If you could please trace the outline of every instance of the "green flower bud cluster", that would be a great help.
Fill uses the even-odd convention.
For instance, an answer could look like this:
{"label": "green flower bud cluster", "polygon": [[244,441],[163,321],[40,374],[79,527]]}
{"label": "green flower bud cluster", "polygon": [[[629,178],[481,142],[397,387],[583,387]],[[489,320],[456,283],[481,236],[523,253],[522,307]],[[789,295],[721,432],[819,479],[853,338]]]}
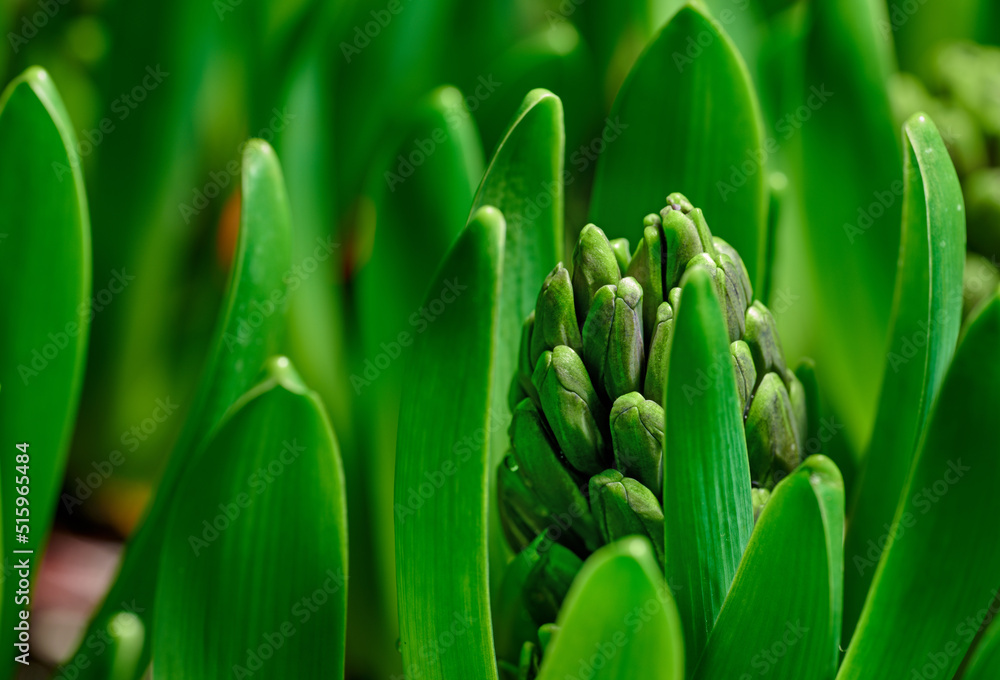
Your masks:
{"label": "green flower bud cluster", "polygon": [[665,418],[663,407],[667,361],[682,276],[693,267],[709,271],[726,314],[732,365],[744,418],[755,513],[764,505],[775,482],[799,465],[806,428],[805,391],[786,365],[772,315],[753,295],[748,273],[738,253],[726,242],[712,235],[702,213],[680,194],[671,194],[663,211],[645,217],[641,239],[631,256],[626,239],[609,240],[596,225],[584,226],[573,254],[572,271],[559,263],[545,279],[534,309],[523,324],[518,365],[511,389],[511,450],[497,474],[501,522],[510,545],[519,552],[543,534],[583,558],[603,544],[631,534],[647,535],[663,562],[662,448]]}

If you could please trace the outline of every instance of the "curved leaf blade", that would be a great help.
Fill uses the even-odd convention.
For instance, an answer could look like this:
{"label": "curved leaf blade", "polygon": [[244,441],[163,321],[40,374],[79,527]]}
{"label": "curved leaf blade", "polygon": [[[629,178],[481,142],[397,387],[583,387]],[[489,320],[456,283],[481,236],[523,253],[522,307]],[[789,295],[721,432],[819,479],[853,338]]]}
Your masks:
{"label": "curved leaf blade", "polygon": [[154,672],[168,677],[213,678],[229,676],[249,677],[257,671],[268,677],[343,677],[346,622],[347,540],[344,477],[338,447],[319,397],[304,386],[285,357],[270,360],[266,378],[236,403],[199,458],[188,467],[177,488],[184,502],[173,505],[163,538],[156,595]]}
{"label": "curved leaf blade", "polygon": [[[83,640],[100,630],[123,603],[133,603],[147,630],[145,649],[139,673],[144,672],[150,657],[149,639],[153,638],[154,602],[160,545],[168,516],[184,471],[198,455],[207,437],[218,424],[228,408],[252,386],[265,359],[274,352],[284,333],[284,306],[288,296],[284,276],[291,266],[291,219],[281,170],[276,155],[266,142],[255,140],[247,144],[243,160],[241,225],[229,281],[218,323],[194,403],[145,519],[131,538],[115,581],[89,626]],[[95,656],[94,650],[79,648],[74,658],[82,654],[85,660]],[[82,668],[80,680],[99,677]],[[252,313],[256,310],[261,318],[260,324],[252,324]]]}
{"label": "curved leaf blade", "polygon": [[[835,413],[843,420],[854,449],[864,448],[874,420],[892,303],[894,266],[898,254],[902,188],[901,152],[885,86],[890,66],[888,45],[879,40],[876,25],[877,5],[866,0],[830,0],[808,4],[808,29],[801,39],[806,51],[798,102],[812,113],[800,130],[801,157],[797,166],[809,270],[816,289],[814,333],[805,353],[815,358],[821,371],[821,383]],[[801,314],[809,313],[803,304]]]}
{"label": "curved leaf blade", "polygon": [[[394,468],[400,399],[405,367],[412,358],[412,347],[402,347],[400,340],[408,343],[421,323],[422,298],[438,266],[467,222],[469,206],[483,171],[482,151],[476,127],[462,94],[451,86],[438,88],[409,113],[403,125],[387,146],[383,161],[366,190],[371,207],[372,254],[354,279],[362,353],[355,358],[350,390],[359,417],[358,439],[365,453],[346,460],[353,491],[349,498],[353,535],[365,534],[373,540],[354,543],[353,556],[352,600],[360,603],[352,610],[351,652],[375,661],[381,656],[377,642],[392,646],[397,638],[393,522],[393,476],[384,472]],[[384,370],[378,365],[374,381],[368,367],[394,351],[399,353]],[[359,623],[368,622],[367,609],[372,612],[367,632]],[[384,674],[401,674],[401,669],[384,669]],[[409,158],[422,161],[414,167]],[[398,654],[389,659],[399,663]]]}
{"label": "curved leaf blade", "polygon": [[[563,158],[565,143],[562,101],[547,90],[535,89],[527,94],[491,159],[473,202],[472,214],[484,206],[493,206],[502,212],[506,222],[503,269],[493,390],[492,413],[497,422],[509,422],[510,416],[507,393],[516,369],[521,327],[525,318],[534,307],[540,287],[546,276],[562,255],[564,188]],[[509,551],[502,537],[493,490],[494,479],[491,474],[490,513],[490,563],[491,583],[496,587]],[[506,428],[500,426],[491,432],[490,456],[491,466],[497,465],[509,447]]]}
{"label": "curved leaf blade", "polygon": [[683,624],[687,659],[698,660],[728,592],[753,529],[749,463],[725,319],[711,279],[704,270],[694,269],[682,280],[682,291],[669,353],[664,407],[665,413],[663,496],[665,521],[665,574],[676,594],[677,604]]}
{"label": "curved leaf blade", "polygon": [[[75,154],[76,137],[56,88],[45,71],[33,67],[14,80],[0,97],[0,251],[0,287],[4,292],[0,307],[0,353],[4,358],[0,371],[0,471],[6,487],[2,494],[2,515],[9,523],[2,531],[5,560],[28,559],[31,573],[36,574],[56,507],[80,398],[91,313],[91,250],[89,217],[83,179]],[[3,579],[1,620],[6,648],[13,649],[20,606],[15,605],[18,578],[13,570]],[[16,489],[24,478],[30,479],[30,524],[18,525],[31,533],[15,533]],[[10,656],[0,666],[0,677],[9,677],[13,661]],[[32,550],[33,554],[14,554],[15,550]],[[26,451],[15,449],[18,444],[29,444]]]}
{"label": "curved leaf blade", "polygon": [[[487,502],[493,468],[489,461],[488,436],[494,427],[503,428],[493,409],[493,367],[497,338],[505,227],[502,213],[487,206],[477,211],[449,254],[430,287],[426,300],[432,300],[450,290],[451,304],[415,337],[400,410],[395,489],[397,586],[399,594],[400,644],[406,675],[442,680],[463,677],[498,678],[492,633],[487,558]],[[458,643],[436,654],[442,634],[452,636]]]}
{"label": "curved leaf blade", "polygon": [[[598,162],[589,219],[613,238],[627,236],[641,226],[644,215],[660,210],[667,194],[679,190],[712,219],[712,232],[728,241],[740,252],[756,290],[763,289],[767,231],[766,156],[759,105],[747,69],[731,40],[703,10],[689,4],[678,11],[641,56],[617,96],[603,138],[607,145]],[[692,43],[699,51],[693,55]]]}
{"label": "curved leaf blade", "polygon": [[966,620],[990,604],[1000,584],[1000,549],[992,523],[979,520],[1000,515],[1000,497],[994,488],[1000,475],[1000,458],[996,454],[995,410],[1000,400],[1000,362],[996,361],[996,350],[1000,343],[1000,297],[994,295],[968,324],[928,419],[903,499],[884,539],[889,540],[837,679],[904,677],[934,660],[940,677],[952,677],[977,630]]}
{"label": "curved leaf blade", "polygon": [[601,548],[590,556],[575,579],[559,613],[557,628],[545,652],[538,680],[561,680],[568,677],[586,677],[595,680],[611,680],[625,677],[637,680],[684,680],[684,647],[679,616],[673,598],[661,575],[649,540],[638,537],[628,537]]}
{"label": "curved leaf blade", "polygon": [[696,680],[728,680],[774,673],[775,677],[796,677],[824,680],[833,679],[839,658],[843,580],[843,556],[844,488],[841,476],[834,463],[824,456],[812,456],[776,487],[773,496],[764,508],[695,675]]}
{"label": "curved leaf blade", "polygon": [[[995,618],[978,643],[973,653],[963,676],[963,680],[990,680],[1000,676],[1000,626]],[[987,615],[992,614],[992,610],[988,610]]]}
{"label": "curved leaf blade", "polygon": [[875,543],[892,521],[912,464],[919,435],[955,350],[962,316],[963,273],[965,258],[965,224],[961,186],[940,134],[927,116],[917,113],[904,125],[905,155],[902,235],[891,334],[877,416],[850,521],[845,548],[848,561],[845,589],[845,633],[849,636],[859,616],[874,573],[880,550]]}

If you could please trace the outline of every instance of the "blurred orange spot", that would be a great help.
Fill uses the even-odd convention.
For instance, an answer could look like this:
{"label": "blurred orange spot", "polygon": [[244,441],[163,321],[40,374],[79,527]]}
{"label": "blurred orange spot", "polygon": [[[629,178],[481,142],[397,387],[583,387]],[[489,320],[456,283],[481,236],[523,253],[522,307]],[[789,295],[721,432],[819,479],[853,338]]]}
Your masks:
{"label": "blurred orange spot", "polygon": [[220,215],[216,241],[216,253],[219,266],[225,272],[229,269],[235,250],[240,226],[241,204],[241,195],[238,187],[227,200]]}

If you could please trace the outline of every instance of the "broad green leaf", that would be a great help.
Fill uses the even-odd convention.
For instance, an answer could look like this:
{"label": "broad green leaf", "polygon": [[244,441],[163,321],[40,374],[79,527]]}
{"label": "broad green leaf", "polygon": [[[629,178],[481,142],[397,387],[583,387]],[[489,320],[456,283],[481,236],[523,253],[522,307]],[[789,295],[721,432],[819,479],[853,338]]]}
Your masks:
{"label": "broad green leaf", "polygon": [[[369,359],[383,350],[379,343],[393,342],[401,331],[414,330],[410,315],[419,310],[424,292],[438,265],[467,222],[470,205],[483,172],[483,158],[475,123],[465,105],[462,93],[449,85],[434,91],[410,113],[380,155],[378,170],[371,175],[365,194],[370,207],[365,218],[372,223],[362,228],[374,236],[361,256],[356,281],[364,357]],[[363,394],[380,381],[364,376],[365,365],[357,365],[351,380],[355,395]],[[398,368],[378,373],[397,373]]]}
{"label": "broad green leaf", "polygon": [[[983,635],[979,640],[970,658],[962,680],[993,680],[1000,676],[1000,626],[999,619],[993,618]],[[986,615],[995,617],[995,611],[991,608],[987,610]]]}
{"label": "broad green leaf", "polygon": [[804,315],[814,306],[813,343],[804,350],[818,362],[821,388],[829,396],[833,410],[844,422],[853,447],[861,450],[867,440],[874,419],[891,309],[903,190],[900,147],[885,88],[889,67],[888,46],[878,41],[875,4],[867,0],[829,0],[809,3],[808,28],[804,37],[805,63],[800,76],[798,101],[779,113],[800,126],[801,157],[793,175],[801,192],[808,270],[816,286],[815,303],[798,307]]}
{"label": "broad green leaf", "polygon": [[[291,265],[291,220],[280,165],[271,147],[263,141],[253,140],[247,145],[243,160],[241,224],[228,286],[197,394],[184,427],[144,521],[131,538],[116,579],[83,639],[104,626],[108,617],[129,603],[142,619],[147,631],[147,644],[141,669],[145,670],[149,657],[148,640],[156,634],[152,627],[159,551],[169,512],[177,497],[178,484],[210,432],[216,427],[228,408],[253,385],[258,370],[280,342],[284,331],[284,309],[287,293],[284,277]],[[94,652],[82,646],[77,653],[90,659]],[[79,678],[100,677],[83,669]]]}
{"label": "broad green leaf", "polygon": [[575,579],[559,613],[556,632],[546,648],[538,678],[542,680],[561,680],[574,677],[602,680],[625,678],[632,680],[684,680],[684,646],[677,608],[659,569],[650,543],[646,538],[628,537],[599,549],[590,556]]}
{"label": "broad green leaf", "polygon": [[345,484],[339,450],[319,396],[304,386],[285,357],[270,359],[264,380],[237,402],[206,446],[204,453],[186,469],[176,491],[184,501],[171,507],[160,551],[160,575],[156,590],[154,674],[179,678],[262,677],[343,678],[346,620],[347,542]]}
{"label": "broad green leaf", "polygon": [[839,471],[829,458],[813,455],[776,487],[755,528],[736,577],[695,674],[696,680],[730,680],[771,674],[775,677],[833,680],[839,659],[843,582],[844,489]]}
{"label": "broad green leaf", "polygon": [[[405,367],[412,358],[412,347],[405,346],[426,321],[421,315],[423,296],[438,266],[467,221],[469,206],[483,171],[482,151],[475,125],[459,90],[445,86],[432,92],[391,136],[366,190],[364,213],[371,224],[361,229],[373,233],[372,242],[359,257],[360,267],[354,280],[361,346],[349,369],[349,393],[357,409],[359,454],[346,459],[348,477],[354,482],[349,500],[353,536],[357,537],[352,548],[352,624],[350,649],[369,663],[381,660],[380,650],[393,645],[397,637],[393,521],[393,471],[395,459],[399,405]],[[385,669],[382,674],[400,674],[402,669]],[[382,660],[399,662],[398,654]]]}
{"label": "broad green leaf", "polygon": [[[32,576],[37,572],[55,510],[79,402],[91,314],[91,251],[89,217],[82,175],[71,159],[76,138],[56,88],[45,71],[33,67],[14,80],[0,96],[0,243],[0,288],[4,291],[0,307],[0,353],[5,358],[0,366],[0,476],[4,483],[2,499],[4,561],[11,567],[3,581],[0,623],[6,648],[11,651],[17,636],[13,629],[22,607],[14,604],[19,584],[12,566],[27,558]],[[29,501],[29,523],[14,523],[19,487]],[[13,657],[26,650],[18,650],[0,663],[0,677],[11,677]],[[58,166],[73,168],[61,179],[53,169]],[[26,451],[14,447],[26,443]]]}
{"label": "broad green leaf", "polygon": [[[996,492],[996,481],[1000,476],[1000,461],[996,447],[996,407],[1000,400],[1000,364],[997,360],[997,348],[1000,344],[1000,297],[994,295],[967,327],[929,415],[903,499],[892,522],[876,543],[888,543],[877,569],[869,595],[837,679],[843,680],[910,677],[915,669],[934,668],[937,677],[951,679],[976,633],[980,621],[972,620],[992,603],[1000,583],[1000,547],[992,521],[1000,512],[1000,496]],[[847,569],[855,568],[855,556],[846,554]]]}
{"label": "broad green leaf", "polygon": [[[439,299],[444,309],[415,333],[400,411],[395,492],[397,582],[399,593],[400,644],[406,676],[442,680],[454,678],[498,678],[491,623],[487,557],[487,500],[493,468],[489,459],[488,440],[492,428],[506,429],[492,408],[492,383],[497,334],[505,227],[503,215],[492,207],[477,210],[428,289],[424,304]],[[456,642],[444,650],[439,646],[446,637]]]}
{"label": "broad green leaf", "polygon": [[740,252],[756,289],[762,288],[766,247],[766,156],[759,107],[746,67],[727,35],[701,9],[688,5],[679,10],[640,57],[618,95],[603,135],[604,148],[598,163],[589,219],[613,238],[629,235],[641,226],[644,215],[660,210],[668,193],[680,191],[705,212],[713,233],[727,240]]}
{"label": "broad green leaf", "polygon": [[844,550],[855,563],[848,566],[845,588],[845,637],[849,637],[864,604],[881,548],[876,543],[895,514],[912,463],[920,432],[954,352],[962,317],[963,270],[965,259],[965,223],[961,188],[948,152],[934,124],[924,114],[916,114],[904,125],[905,161],[902,234],[892,324],[878,413],[851,516]]}
{"label": "broad green leaf", "polygon": [[[534,307],[541,286],[547,274],[562,256],[564,186],[563,157],[565,142],[562,105],[559,98],[545,90],[537,89],[528,93],[490,161],[473,203],[473,213],[485,205],[495,206],[502,212],[506,221],[502,287],[499,302],[498,339],[493,384],[492,415],[496,422],[506,424],[492,429],[490,449],[491,470],[497,465],[509,447],[506,426],[510,419],[507,394],[516,369],[520,335],[524,319]],[[502,537],[493,489],[495,479],[491,474],[490,551],[491,584],[498,585],[508,550]]]}
{"label": "broad green leaf", "polygon": [[698,660],[728,592],[753,528],[749,467],[744,430],[723,311],[708,273],[696,268],[682,280],[682,291],[669,353],[664,407],[665,414],[663,494],[665,521],[665,573],[675,595],[684,629],[687,659]]}
{"label": "broad green leaf", "polygon": [[344,378],[348,351],[342,275],[345,248],[336,232],[337,207],[330,187],[335,181],[333,163],[334,130],[330,124],[334,103],[328,84],[332,78],[326,37],[320,32],[298,50],[291,62],[282,72],[284,83],[280,90],[278,108],[270,104],[275,94],[268,92],[266,112],[251,126],[253,130],[269,129],[275,110],[288,112],[289,122],[276,132],[273,146],[281,159],[294,224],[292,250],[293,274],[298,285],[290,297],[288,311],[288,354],[307,383],[322,396],[341,444],[348,445],[352,411],[352,396]]}

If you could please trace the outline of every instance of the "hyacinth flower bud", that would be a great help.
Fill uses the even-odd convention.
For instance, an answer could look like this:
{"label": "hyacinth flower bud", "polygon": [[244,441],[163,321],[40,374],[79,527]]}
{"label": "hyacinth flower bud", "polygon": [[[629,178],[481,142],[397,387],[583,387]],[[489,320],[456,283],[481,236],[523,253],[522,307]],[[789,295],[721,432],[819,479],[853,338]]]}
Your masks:
{"label": "hyacinth flower bud", "polygon": [[786,474],[792,470],[801,462],[796,419],[786,387],[777,373],[766,373],[754,395],[746,419],[746,439],[752,479],[766,480],[777,473]]}
{"label": "hyacinth flower bud", "polygon": [[538,392],[542,410],[562,453],[575,469],[585,474],[591,475],[607,467],[606,446],[607,411],[601,402],[580,357],[570,347],[558,346],[554,350],[544,352],[538,361],[532,379]]}
{"label": "hyacinth flower bud", "polygon": [[580,330],[574,305],[574,295],[569,273],[560,262],[550,273],[545,280],[536,302],[534,326],[530,342],[532,362],[536,362],[543,351],[553,349],[557,346],[565,345],[579,352],[581,345]]}
{"label": "hyacinth flower bud", "polygon": [[662,267],[663,260],[660,218],[656,215],[649,215],[645,220],[643,235],[630,262],[627,276],[633,278],[643,290],[643,322],[645,330],[651,329],[655,321],[656,310],[664,298]]}
{"label": "hyacinth flower bud", "polygon": [[623,476],[618,470],[610,469],[592,477],[590,483],[590,495],[592,510],[605,541],[609,543],[629,535],[645,535],[652,543],[658,560],[662,566],[664,558],[664,515],[659,502],[650,490],[636,480]]}
{"label": "hyacinth flower bud", "polygon": [[664,392],[668,362],[668,353],[673,326],[674,314],[673,309],[669,302],[663,302],[658,309],[647,358],[647,365],[643,391],[647,398],[658,404],[662,404],[664,400]]}
{"label": "hyacinth flower bud", "polygon": [[658,473],[661,459],[665,417],[662,406],[645,398],[636,391],[617,398],[611,412],[611,435],[613,444],[615,468],[628,477],[633,478],[654,492],[658,498],[661,494],[656,493]]}
{"label": "hyacinth flower bud", "polygon": [[602,230],[589,223],[582,230],[573,254],[573,265],[572,286],[578,319],[584,319],[588,312],[594,295],[603,286],[617,284],[621,276],[617,257],[611,244]]}
{"label": "hyacinth flower bud", "polygon": [[610,401],[625,393],[640,389],[645,366],[642,315],[642,288],[634,279],[626,277],[616,286],[606,286],[599,290],[584,325],[583,334],[583,357],[596,381]]}
{"label": "hyacinth flower bud", "polygon": [[540,502],[568,528],[562,530],[575,532],[589,551],[595,549],[600,543],[598,531],[581,488],[581,484],[561,461],[553,441],[548,433],[543,416],[532,402],[526,398],[514,409],[509,433],[513,450],[512,454],[526,486]]}

